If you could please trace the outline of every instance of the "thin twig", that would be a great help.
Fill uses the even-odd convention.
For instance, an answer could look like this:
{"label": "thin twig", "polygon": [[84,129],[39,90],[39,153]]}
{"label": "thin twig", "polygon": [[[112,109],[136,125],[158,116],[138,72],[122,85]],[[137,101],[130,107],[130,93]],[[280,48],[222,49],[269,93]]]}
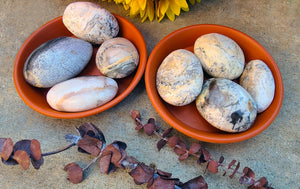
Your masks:
{"label": "thin twig", "polygon": [[55,151],[44,153],[43,152],[42,156],[47,156],[59,153],[68,149],[76,145],[75,143],[71,143],[71,144],[67,146],[62,148]]}

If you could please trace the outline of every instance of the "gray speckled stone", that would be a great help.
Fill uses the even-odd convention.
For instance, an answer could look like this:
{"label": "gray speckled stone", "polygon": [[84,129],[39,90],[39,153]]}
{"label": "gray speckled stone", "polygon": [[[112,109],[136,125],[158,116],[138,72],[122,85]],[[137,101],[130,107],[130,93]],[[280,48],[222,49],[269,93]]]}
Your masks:
{"label": "gray speckled stone", "polygon": [[250,95],[246,90],[236,83],[230,80],[221,78],[212,78],[205,81],[201,92],[196,101],[196,105],[198,110],[205,120],[215,127],[221,130],[229,132],[241,132],[246,130],[250,128],[253,123],[255,119],[257,114],[257,110],[256,103]]}
{"label": "gray speckled stone", "polygon": [[83,39],[90,42],[94,44],[102,44],[105,40],[110,39],[116,36],[119,31],[119,27],[117,19],[107,10],[103,8],[97,4],[89,2],[75,2],[68,5],[65,10],[63,14],[63,22],[69,31],[79,38]]}
{"label": "gray speckled stone", "polygon": [[159,68],[157,72],[156,79],[156,86],[159,94],[163,100],[172,105],[177,106],[181,106],[186,105],[194,101],[199,94],[201,90],[203,82],[203,70],[198,58],[191,52],[184,49],[179,49],[172,52],[164,59]]}
{"label": "gray speckled stone", "polygon": [[110,78],[103,76],[81,76],[67,80],[58,84],[54,86],[48,91],[47,96],[47,101],[50,106],[54,109],[60,111],[72,112],[76,112],[83,111],[95,108],[107,103],[115,96],[118,90],[118,86],[116,81]]}
{"label": "gray speckled stone", "polygon": [[231,80],[238,78],[242,74],[244,67],[245,62],[245,58],[242,50],[237,43],[228,37],[224,35],[216,33],[210,33],[201,36],[195,41],[194,48],[194,52],[199,58],[204,70],[210,75],[214,77],[221,78],[226,78]]}
{"label": "gray speckled stone", "polygon": [[43,44],[33,51],[27,59],[24,68],[24,76],[27,82],[36,87],[42,88],[46,88],[51,87],[56,84],[63,81],[73,77],[80,73],[84,68],[87,64],[91,58],[93,49],[91,44],[83,40],[75,38],[69,37],[60,37],[49,41]]}
{"label": "gray speckled stone", "polygon": [[110,39],[104,42],[99,48],[97,52],[96,59],[96,64],[101,73],[109,77],[114,78],[123,78],[129,75],[137,68],[139,61],[139,55],[137,50],[133,44],[128,40],[126,38],[118,37],[116,38]]}
{"label": "gray speckled stone", "polygon": [[263,61],[259,60],[252,60],[247,64],[243,73],[241,77],[240,78],[240,85],[247,90],[249,94],[253,97],[257,105],[258,111],[258,113],[262,112],[267,109],[272,102],[274,97],[275,91],[275,84],[273,76],[271,71],[269,68]]}

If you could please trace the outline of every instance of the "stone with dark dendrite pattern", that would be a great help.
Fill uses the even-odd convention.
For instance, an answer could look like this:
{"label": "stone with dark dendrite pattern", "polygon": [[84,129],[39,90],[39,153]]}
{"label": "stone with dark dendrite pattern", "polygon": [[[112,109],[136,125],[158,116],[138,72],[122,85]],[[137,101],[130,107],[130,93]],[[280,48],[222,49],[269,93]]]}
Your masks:
{"label": "stone with dark dendrite pattern", "polygon": [[119,29],[119,25],[117,19],[109,11],[94,3],[88,2],[75,2],[68,5],[65,10],[63,14],[63,22],[67,29],[77,37],[85,40],[90,42],[94,44],[102,44],[105,40],[110,39],[118,35]]}
{"label": "stone with dark dendrite pattern", "polygon": [[246,130],[250,128],[254,122],[257,114],[257,110],[256,103],[248,92],[238,84],[230,80],[222,78],[212,78],[205,81],[202,90],[200,94],[196,100],[196,105],[198,110],[204,119],[208,122],[213,126],[221,130],[229,132],[241,132]]}

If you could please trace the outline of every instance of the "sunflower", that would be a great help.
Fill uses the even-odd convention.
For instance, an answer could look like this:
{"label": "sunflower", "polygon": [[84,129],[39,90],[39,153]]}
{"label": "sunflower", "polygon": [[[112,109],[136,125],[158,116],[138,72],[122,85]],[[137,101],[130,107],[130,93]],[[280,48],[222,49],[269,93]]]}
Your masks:
{"label": "sunflower", "polygon": [[[143,23],[148,17],[149,21],[153,21],[155,17],[158,21],[159,23],[165,16],[165,15],[172,21],[174,21],[176,16],[180,15],[181,10],[185,11],[189,11],[189,6],[187,0],[113,0],[116,4],[122,4],[125,10],[129,10],[129,16],[134,17],[140,15]],[[199,2],[202,0],[189,0],[190,5],[194,5],[196,1]],[[108,0],[108,2],[111,2],[112,0]]]}

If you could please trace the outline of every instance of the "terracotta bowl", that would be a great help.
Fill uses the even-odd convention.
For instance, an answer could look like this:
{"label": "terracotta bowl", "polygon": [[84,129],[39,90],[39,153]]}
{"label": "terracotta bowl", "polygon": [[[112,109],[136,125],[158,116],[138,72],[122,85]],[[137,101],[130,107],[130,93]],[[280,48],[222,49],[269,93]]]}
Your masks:
{"label": "terracotta bowl", "polygon": [[[23,74],[23,68],[26,60],[30,53],[46,41],[62,36],[73,36],[64,25],[62,21],[62,17],[55,18],[38,29],[27,39],[18,52],[15,62],[13,76],[16,89],[23,101],[30,107],[36,111],[47,116],[66,119],[79,118],[93,115],[106,110],[114,106],[123,100],[128,95],[129,95],[139,82],[144,73],[147,60],[147,51],[144,39],[140,32],[134,25],[124,18],[114,14],[118,21],[120,28],[119,36],[129,39],[136,47],[140,56],[139,64],[137,70],[129,76],[125,78],[116,80],[119,87],[117,94],[114,99],[106,104],[91,110],[72,113],[56,111],[49,106],[46,100],[46,96],[48,89],[42,89],[31,86],[25,80]],[[94,46],[93,56],[87,66],[79,75],[102,75],[95,65],[95,58],[98,47]]]}
{"label": "terracotta bowl", "polygon": [[[264,49],[265,48],[252,38],[241,32],[228,27],[217,25],[205,25],[196,25],[185,27],[175,31],[168,35],[159,42],[153,50],[149,57],[145,72],[145,78],[146,90],[153,105],[164,120],[173,127],[186,135],[202,141],[214,143],[233,143],[249,139],[259,134],[269,126],[275,118],[280,110],[283,99],[283,84],[281,75],[276,63],[268,52]],[[198,112],[196,107],[195,102],[185,106],[178,107],[168,104],[161,99],[156,88],[156,73],[163,59],[171,52],[177,49],[186,49],[193,52],[193,46],[196,39],[200,36],[209,33],[219,33],[227,36],[237,42],[244,51],[246,62],[248,62],[253,59],[260,59],[266,63],[272,71],[275,81],[275,96],[273,101],[267,110],[258,115],[253,126],[247,131],[240,133],[229,133],[221,131],[212,126],[206,121],[202,117]]]}

